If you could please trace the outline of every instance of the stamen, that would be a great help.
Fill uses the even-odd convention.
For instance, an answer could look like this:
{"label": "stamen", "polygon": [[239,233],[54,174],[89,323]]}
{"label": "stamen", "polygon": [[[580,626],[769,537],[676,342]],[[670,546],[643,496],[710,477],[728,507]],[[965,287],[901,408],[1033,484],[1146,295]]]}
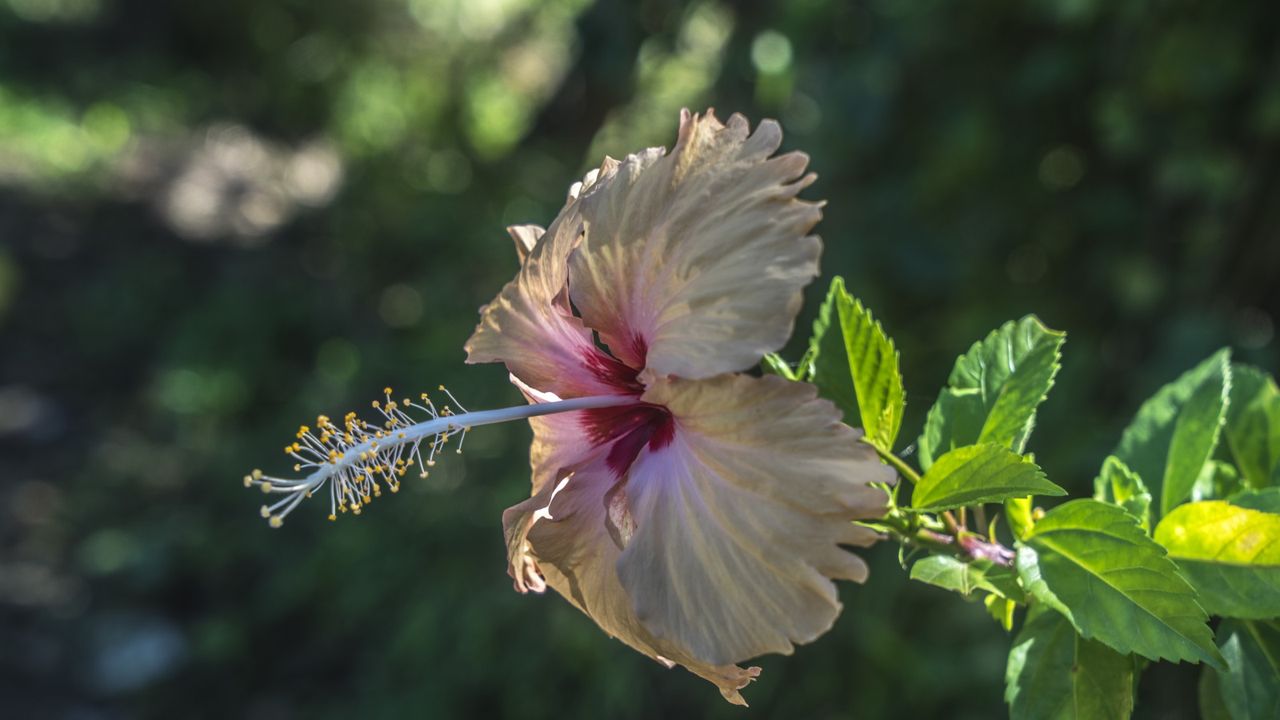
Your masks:
{"label": "stamen", "polygon": [[[304,478],[293,479],[268,476],[256,469],[242,479],[245,487],[257,487],[265,494],[285,495],[277,502],[261,507],[261,514],[276,529],[301,501],[328,486],[330,501],[330,521],[349,511],[357,515],[381,493],[383,483],[392,493],[399,492],[401,480],[411,466],[420,469],[419,476],[426,479],[429,467],[435,466],[436,455],[454,435],[459,436],[456,451],[460,455],[466,434],[474,427],[562,412],[633,404],[636,398],[626,395],[593,396],[469,413],[444,386],[439,386],[452,404],[439,408],[422,392],[419,404],[406,399],[397,402],[390,387],[384,389],[385,401],[374,400],[370,405],[383,417],[379,423],[368,423],[351,412],[344,415],[341,427],[324,414],[317,417],[315,430],[303,425],[296,434],[296,441],[284,446],[285,454],[296,460],[295,471],[311,470]],[[416,421],[406,410],[426,417]],[[424,443],[429,446],[425,461],[421,450]]]}

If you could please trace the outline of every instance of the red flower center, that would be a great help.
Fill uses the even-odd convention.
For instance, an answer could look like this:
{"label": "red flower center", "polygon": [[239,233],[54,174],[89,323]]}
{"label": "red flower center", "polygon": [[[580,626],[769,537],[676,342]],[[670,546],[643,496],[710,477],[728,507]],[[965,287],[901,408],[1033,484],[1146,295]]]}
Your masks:
{"label": "red flower center", "polygon": [[652,450],[658,450],[670,444],[674,437],[675,428],[673,418],[667,409],[657,405],[638,403],[633,405],[587,410],[583,412],[583,425],[592,443],[597,446],[613,441],[605,461],[616,476],[620,476],[627,471],[641,450],[647,445]]}

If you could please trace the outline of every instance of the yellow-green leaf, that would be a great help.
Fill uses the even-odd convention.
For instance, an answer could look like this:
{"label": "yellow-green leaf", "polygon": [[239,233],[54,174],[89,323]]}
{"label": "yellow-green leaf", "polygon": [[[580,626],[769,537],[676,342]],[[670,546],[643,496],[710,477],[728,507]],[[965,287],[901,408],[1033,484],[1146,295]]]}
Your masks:
{"label": "yellow-green leaf", "polygon": [[1155,540],[1164,546],[1198,591],[1201,605],[1212,614],[1235,618],[1258,619],[1280,616],[1280,515],[1237,506],[1224,501],[1205,501],[1186,504],[1175,509],[1160,522],[1155,531]]}

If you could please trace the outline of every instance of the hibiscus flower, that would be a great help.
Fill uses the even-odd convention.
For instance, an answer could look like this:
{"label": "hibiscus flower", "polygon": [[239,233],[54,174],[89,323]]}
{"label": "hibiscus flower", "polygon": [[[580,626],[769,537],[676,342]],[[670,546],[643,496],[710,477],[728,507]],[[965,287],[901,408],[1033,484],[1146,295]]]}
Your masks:
{"label": "hibiscus flower", "polygon": [[[466,345],[469,363],[502,361],[529,402],[566,410],[532,418],[532,497],[503,513],[510,571],[519,592],[554,588],[610,635],[667,666],[678,664],[715,684],[730,702],[744,704],[739,691],[760,672],[737,664],[765,653],[786,653],[828,631],[841,609],[832,579],[865,580],[866,564],[842,546],[868,546],[878,535],[852,521],[881,516],[887,497],[871,483],[891,483],[895,476],[810,384],[742,374],[789,339],[805,287],[817,274],[821,241],[808,233],[820,217],[821,204],[796,198],[814,179],[801,152],[773,156],[782,141],[778,124],[765,120],[753,133],[739,114],[723,124],[710,112],[701,117],[683,111],[673,152],[655,148],[605,163],[571,188],[566,205],[548,228],[511,227],[523,263],[517,276],[482,312],[481,322]],[[601,405],[578,410],[566,401]]]}
{"label": "hibiscus flower", "polygon": [[468,412],[441,386],[450,404],[438,405],[427,396],[372,402],[382,417],[374,424],[347,413],[340,424],[322,415],[284,448],[303,479],[273,477],[254,470],[243,483],[282,498],[260,510],[275,528],[307,497],[328,491],[332,520],[345,511],[357,514],[386,488],[394,493],[411,467],[424,477],[445,445],[480,425],[527,419],[533,427],[531,497],[503,513],[510,574],[521,593],[552,587],[614,637],[669,667],[678,664],[715,684],[729,701],[745,705],[739,691],[760,673],[737,664],[764,653],[785,653],[829,630],[841,608],[832,579],[865,580],[867,565],[843,546],[872,544],[879,536],[853,521],[881,516],[887,497],[877,485],[896,477],[810,384],[743,374],[790,337],[804,286],[817,275],[821,241],[807,234],[820,217],[820,205],[796,198],[814,179],[801,152],[772,156],[782,142],[778,124],[766,120],[752,133],[737,114],[725,126],[711,113],[699,118],[685,111],[673,152],[657,148],[605,163],[571,188],[565,208],[545,231],[532,225],[510,228],[523,262],[518,274],[486,308],[467,346],[468,362],[502,361],[529,404],[496,410]]}

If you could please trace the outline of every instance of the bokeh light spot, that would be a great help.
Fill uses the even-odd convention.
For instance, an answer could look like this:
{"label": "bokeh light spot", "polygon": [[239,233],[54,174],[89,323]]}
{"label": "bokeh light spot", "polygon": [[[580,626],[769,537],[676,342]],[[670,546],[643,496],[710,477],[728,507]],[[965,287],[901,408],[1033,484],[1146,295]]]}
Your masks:
{"label": "bokeh light spot", "polygon": [[383,291],[379,304],[379,313],[384,322],[389,326],[395,328],[411,327],[421,318],[423,310],[423,303],[420,293],[412,287],[406,284],[396,284],[390,286]]}
{"label": "bokeh light spot", "polygon": [[1062,145],[1052,149],[1044,155],[1039,165],[1038,174],[1041,183],[1048,189],[1058,191],[1070,189],[1079,183],[1085,172],[1085,161],[1083,155],[1074,147],[1067,145]]}
{"label": "bokeh light spot", "polygon": [[1235,321],[1235,329],[1236,341],[1243,349],[1262,349],[1271,343],[1275,335],[1275,326],[1271,315],[1259,308],[1253,307],[1246,307],[1238,312]]}
{"label": "bokeh light spot", "polygon": [[361,362],[361,357],[358,349],[350,342],[342,338],[333,338],[324,342],[320,347],[317,353],[317,370],[326,379],[334,383],[343,384],[350,380],[359,369]]}
{"label": "bokeh light spot", "polygon": [[119,529],[103,529],[92,534],[81,545],[79,555],[80,563],[88,573],[101,575],[115,572],[134,562],[139,554],[139,545],[135,537]]}
{"label": "bokeh light spot", "polygon": [[760,73],[767,74],[775,74],[782,73],[790,67],[793,57],[793,53],[791,44],[787,37],[774,30],[767,30],[758,34],[752,42],[751,51],[751,57],[753,64]]}

